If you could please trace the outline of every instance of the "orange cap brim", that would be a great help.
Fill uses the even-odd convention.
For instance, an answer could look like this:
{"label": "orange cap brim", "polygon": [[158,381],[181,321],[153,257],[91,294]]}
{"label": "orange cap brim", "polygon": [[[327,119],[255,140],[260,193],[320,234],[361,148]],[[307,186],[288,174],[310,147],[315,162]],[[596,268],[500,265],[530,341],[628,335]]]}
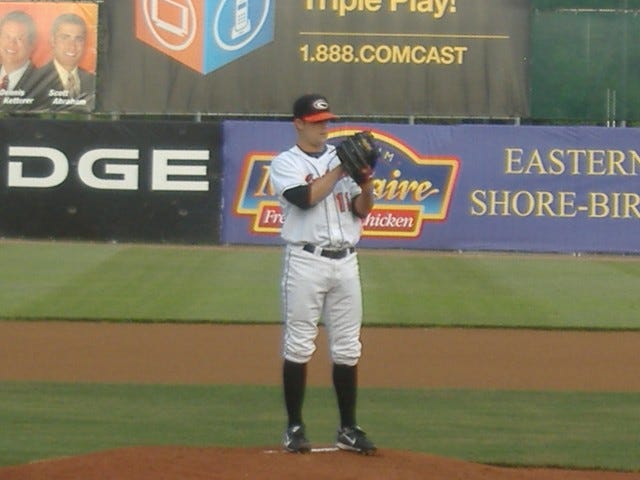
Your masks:
{"label": "orange cap brim", "polygon": [[302,117],[302,121],[303,120],[307,122],[320,122],[334,119],[338,118],[338,117],[330,112],[319,112],[314,114],[313,114]]}

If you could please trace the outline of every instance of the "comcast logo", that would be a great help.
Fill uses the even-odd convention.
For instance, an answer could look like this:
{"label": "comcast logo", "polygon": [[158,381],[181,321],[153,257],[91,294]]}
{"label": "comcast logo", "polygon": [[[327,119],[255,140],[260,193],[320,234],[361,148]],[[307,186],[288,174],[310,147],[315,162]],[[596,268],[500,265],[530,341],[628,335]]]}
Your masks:
{"label": "comcast logo", "polygon": [[206,74],[251,52],[273,40],[274,12],[274,0],[135,0],[136,37],[141,41],[201,73]]}

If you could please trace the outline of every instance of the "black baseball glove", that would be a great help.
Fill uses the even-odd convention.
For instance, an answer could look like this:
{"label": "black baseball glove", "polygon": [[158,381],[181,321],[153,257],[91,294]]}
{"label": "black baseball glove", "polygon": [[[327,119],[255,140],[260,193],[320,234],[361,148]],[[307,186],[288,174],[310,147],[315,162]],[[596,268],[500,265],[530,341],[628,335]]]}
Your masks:
{"label": "black baseball glove", "polygon": [[336,146],[336,153],[344,169],[353,179],[359,185],[366,183],[372,176],[380,153],[373,136],[370,131],[362,131],[349,136]]}

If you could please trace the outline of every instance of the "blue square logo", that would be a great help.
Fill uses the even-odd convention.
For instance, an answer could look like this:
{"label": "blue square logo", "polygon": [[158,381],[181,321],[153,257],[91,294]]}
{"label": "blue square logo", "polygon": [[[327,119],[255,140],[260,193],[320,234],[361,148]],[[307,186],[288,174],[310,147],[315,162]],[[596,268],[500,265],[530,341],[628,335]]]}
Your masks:
{"label": "blue square logo", "polygon": [[207,0],[205,8],[203,51],[204,57],[202,67],[205,74],[215,70],[226,64],[236,60],[247,54],[272,41],[274,36],[274,0]]}

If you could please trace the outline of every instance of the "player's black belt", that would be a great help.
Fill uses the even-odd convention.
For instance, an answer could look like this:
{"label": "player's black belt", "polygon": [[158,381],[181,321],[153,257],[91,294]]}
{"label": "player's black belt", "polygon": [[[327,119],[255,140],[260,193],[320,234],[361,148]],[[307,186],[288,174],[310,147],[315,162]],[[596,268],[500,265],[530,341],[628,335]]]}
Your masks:
{"label": "player's black belt", "polygon": [[302,249],[313,254],[332,259],[341,259],[355,252],[355,248],[351,247],[340,250],[336,250],[324,249],[315,246],[311,244],[305,244]]}

